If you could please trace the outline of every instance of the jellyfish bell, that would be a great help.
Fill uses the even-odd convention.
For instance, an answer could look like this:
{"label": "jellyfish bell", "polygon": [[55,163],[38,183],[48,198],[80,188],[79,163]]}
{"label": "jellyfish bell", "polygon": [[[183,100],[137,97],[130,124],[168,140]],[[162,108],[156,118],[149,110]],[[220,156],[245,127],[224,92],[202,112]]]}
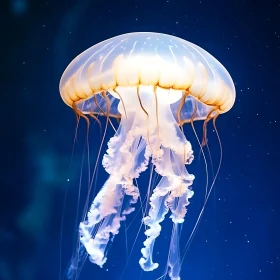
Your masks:
{"label": "jellyfish bell", "polygon": [[[148,271],[156,269],[159,265],[153,261],[153,250],[154,244],[161,231],[160,224],[169,211],[173,222],[173,228],[168,259],[169,275],[171,279],[180,279],[180,269],[181,269],[178,225],[184,222],[186,208],[193,193],[191,186],[195,176],[187,172],[186,165],[191,163],[194,157],[192,147],[179,125],[198,120],[208,120],[230,110],[235,100],[235,88],[229,73],[215,58],[198,46],[179,38],[164,34],[144,32],[124,34],[104,41],[84,51],[71,62],[63,74],[60,83],[60,93],[64,102],[82,116],[91,115],[91,116],[102,115],[121,119],[118,129],[108,143],[108,148],[102,163],[109,176],[90,206],[87,216],[80,224],[80,242],[85,248],[92,262],[102,267],[106,260],[106,248],[113,235],[118,233],[121,223],[133,210],[139,196],[139,188],[133,183],[148,166],[150,160],[155,167],[155,171],[161,176],[159,183],[154,187],[150,196],[150,206],[147,216],[142,219],[147,228],[145,234],[147,238],[141,251],[142,255],[139,262],[143,270]],[[123,203],[125,197],[129,199],[129,203]]]}

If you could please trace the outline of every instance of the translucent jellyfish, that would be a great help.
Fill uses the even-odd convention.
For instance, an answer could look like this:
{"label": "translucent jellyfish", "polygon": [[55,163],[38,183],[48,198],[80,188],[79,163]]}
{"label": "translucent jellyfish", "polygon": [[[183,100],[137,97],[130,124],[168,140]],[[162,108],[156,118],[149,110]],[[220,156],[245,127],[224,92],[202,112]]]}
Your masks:
{"label": "translucent jellyfish", "polygon": [[[107,153],[104,155],[102,163],[109,176],[92,203],[85,218],[79,225],[80,241],[88,254],[90,261],[102,267],[107,259],[107,244],[118,233],[122,221],[132,212],[139,197],[139,190],[135,181],[151,162],[155,170],[161,177],[159,182],[152,190],[146,189],[149,196],[149,210],[143,221],[146,227],[146,239],[142,247],[139,263],[144,271],[153,271],[159,264],[153,261],[153,249],[155,242],[161,231],[161,223],[169,211],[173,223],[173,227],[167,263],[171,279],[179,280],[181,267],[179,241],[179,225],[184,222],[189,200],[194,193],[191,187],[195,176],[188,173],[186,166],[193,161],[194,157],[191,143],[187,139],[181,128],[183,124],[201,120],[208,121],[230,110],[235,100],[235,88],[229,73],[215,58],[197,45],[176,37],[164,34],[143,32],[125,34],[109,39],[91,47],[79,55],[69,64],[60,81],[60,91],[63,101],[79,115],[87,118],[86,115],[120,118],[119,126],[115,134],[108,143]],[[144,189],[147,185],[140,186]]]}

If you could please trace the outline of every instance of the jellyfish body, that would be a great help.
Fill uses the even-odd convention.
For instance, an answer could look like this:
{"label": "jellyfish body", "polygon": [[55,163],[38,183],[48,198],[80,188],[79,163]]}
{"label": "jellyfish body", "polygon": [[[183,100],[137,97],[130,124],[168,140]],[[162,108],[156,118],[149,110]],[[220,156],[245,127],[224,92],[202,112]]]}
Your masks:
{"label": "jellyfish body", "polygon": [[122,221],[132,212],[139,197],[139,188],[133,183],[148,166],[149,160],[153,163],[156,172],[162,177],[150,196],[150,208],[143,222],[146,226],[145,234],[147,238],[141,251],[142,255],[139,262],[143,270],[150,271],[157,268],[158,264],[153,261],[153,250],[154,244],[161,231],[161,223],[170,211],[173,227],[168,258],[169,274],[171,279],[180,279],[180,270],[179,225],[184,222],[189,200],[193,195],[191,187],[195,176],[187,172],[186,165],[191,163],[194,157],[192,147],[179,126],[190,121],[211,119],[219,114],[227,112],[233,106],[235,99],[235,90],[231,77],[223,66],[211,55],[196,45],[176,37],[164,34],[143,32],[124,34],[102,42],[86,50],[72,61],[63,74],[60,84],[60,94],[65,103],[82,114],[104,115],[121,119],[117,132],[109,141],[107,152],[104,156],[102,163],[109,176],[92,203],[85,220],[80,223],[80,241],[85,248],[92,262],[102,267],[106,260],[106,248],[112,237],[118,233]]}

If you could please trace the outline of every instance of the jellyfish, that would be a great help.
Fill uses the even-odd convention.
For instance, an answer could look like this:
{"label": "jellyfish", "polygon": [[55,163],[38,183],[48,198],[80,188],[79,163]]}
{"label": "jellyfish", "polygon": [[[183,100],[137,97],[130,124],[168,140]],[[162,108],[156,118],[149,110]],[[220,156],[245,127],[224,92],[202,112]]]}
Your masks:
{"label": "jellyfish", "polygon": [[232,79],[223,65],[207,52],[196,45],[177,37],[159,33],[141,32],[120,35],[97,44],[84,51],[71,62],[62,75],[60,83],[60,93],[63,100],[67,105],[73,108],[77,115],[84,117],[91,116],[95,118],[102,116],[119,119],[119,124],[114,136],[109,139],[107,152],[103,157],[102,164],[108,174],[108,178],[95,197],[79,227],[79,240],[89,256],[90,261],[102,267],[107,259],[108,244],[119,231],[122,221],[135,210],[135,205],[139,198],[139,188],[144,188],[148,185],[135,184],[135,180],[147,169],[150,162],[153,166],[154,170],[161,178],[153,189],[146,188],[149,199],[149,208],[142,222],[145,226],[146,239],[143,244],[139,264],[144,271],[151,271],[159,267],[153,258],[153,249],[157,238],[161,232],[161,223],[169,212],[173,227],[167,263],[169,277],[173,280],[180,279],[181,265],[179,239],[179,227],[184,221],[190,199],[194,194],[192,186],[195,177],[187,171],[187,165],[191,164],[194,158],[192,147],[182,129],[182,125],[201,120],[206,122],[231,109],[235,101],[235,89]]}

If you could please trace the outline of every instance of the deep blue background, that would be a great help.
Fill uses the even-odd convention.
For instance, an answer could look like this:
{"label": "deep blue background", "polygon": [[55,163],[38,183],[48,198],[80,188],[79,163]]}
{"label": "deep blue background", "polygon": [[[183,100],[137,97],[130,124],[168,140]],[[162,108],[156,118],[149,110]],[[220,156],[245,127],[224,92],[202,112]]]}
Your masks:
{"label": "deep blue background", "polygon": [[[135,31],[151,31],[172,34],[197,44],[212,54],[227,68],[235,83],[237,98],[232,110],[218,119],[217,124],[223,145],[223,161],[221,171],[199,228],[182,267],[182,280],[218,280],[233,279],[280,280],[279,176],[280,80],[280,1],[217,1],[159,0],[141,1],[113,0],[47,1],[10,0],[1,3],[1,65],[0,69],[1,101],[1,132],[0,255],[0,280],[30,280],[59,279],[59,266],[64,272],[73,252],[75,237],[79,180],[85,136],[85,124],[80,125],[77,144],[71,157],[76,122],[73,112],[61,100],[58,89],[59,80],[64,69],[73,58],[87,48],[103,40],[123,33]],[[131,251],[142,216],[138,215],[126,232],[128,245],[126,250],[126,235],[123,226],[108,255],[109,259],[103,270],[87,262],[81,275],[80,280],[119,279],[127,260],[127,249]],[[161,263],[156,273],[141,273],[138,262],[143,235],[141,231],[122,279],[143,279],[154,280],[162,274],[165,265],[168,239],[170,235],[170,219],[167,219],[155,250],[156,261]],[[196,158],[189,170],[197,176],[194,185],[195,195],[191,202],[182,235],[182,245],[186,241],[201,207],[203,200],[205,181],[204,162],[198,159],[198,147],[194,140],[193,144]],[[90,140],[91,158],[94,163],[98,147],[99,127],[92,124]],[[219,153],[217,138],[210,127],[209,132],[209,143],[213,156],[214,168],[218,165]],[[79,211],[80,216],[86,193],[87,178],[84,172]],[[60,241],[63,204],[65,208],[61,247]],[[100,170],[98,186],[106,179],[106,174]],[[187,137],[193,141],[190,131],[186,126]],[[141,190],[146,189],[143,176]],[[67,199],[64,205],[64,196],[67,189]],[[108,134],[113,135],[111,129]]]}

